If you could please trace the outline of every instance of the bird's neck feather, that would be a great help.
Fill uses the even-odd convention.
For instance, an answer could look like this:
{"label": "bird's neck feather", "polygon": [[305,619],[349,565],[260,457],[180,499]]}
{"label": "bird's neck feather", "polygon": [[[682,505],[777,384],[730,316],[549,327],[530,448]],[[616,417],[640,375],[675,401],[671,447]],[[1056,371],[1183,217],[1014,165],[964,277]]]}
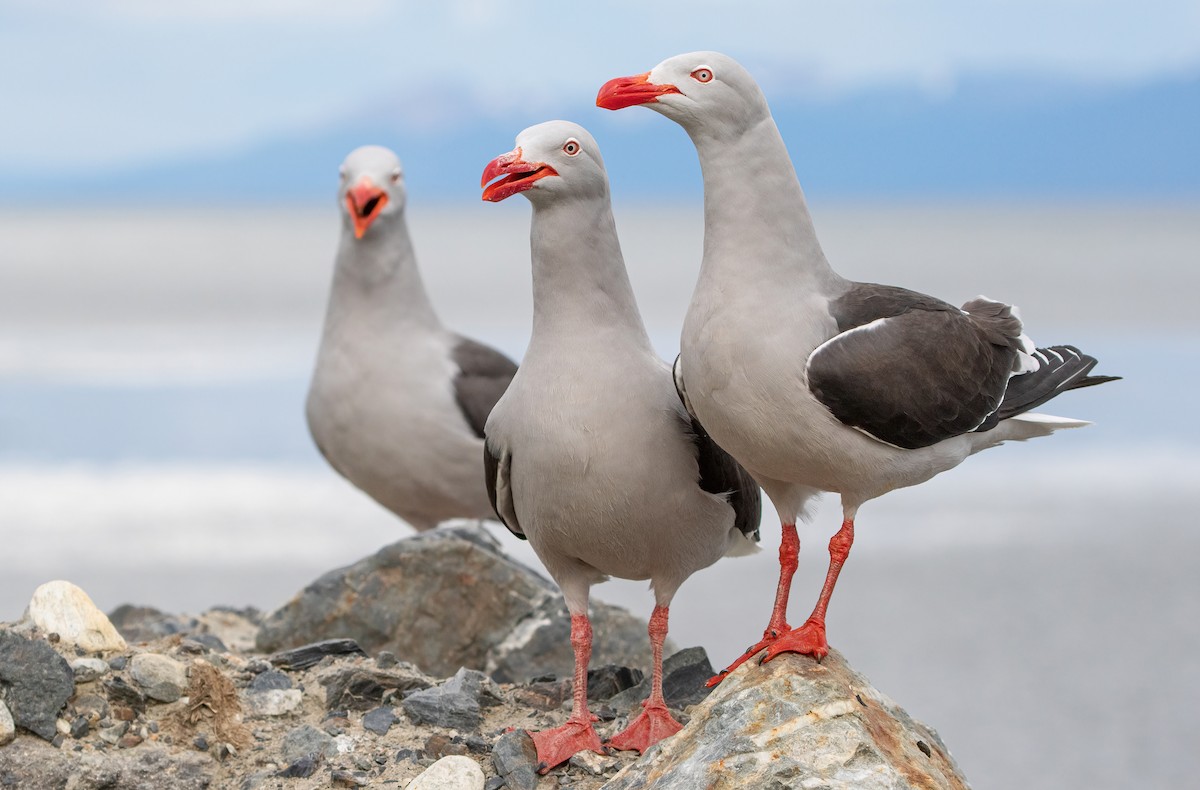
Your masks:
{"label": "bird's neck feather", "polygon": [[700,132],[691,134],[699,155],[703,175],[705,228],[703,260],[700,279],[720,288],[730,277],[763,283],[768,288],[774,282],[803,283],[818,290],[830,287],[840,279],[830,268],[819,243],[807,204],[785,145],[770,115],[736,138],[708,136]]}
{"label": "bird's neck feather", "polygon": [[649,343],[623,260],[610,204],[606,196],[602,198],[559,200],[534,207],[531,229],[534,315],[530,350],[541,340],[559,335],[579,336],[604,330],[613,331],[649,348]]}
{"label": "bird's neck feather", "polygon": [[330,301],[330,318],[350,311],[363,320],[376,313],[395,321],[433,327],[440,326],[417,265],[415,254],[407,226],[402,216],[380,218],[361,239],[355,239],[348,227],[344,227],[337,255]]}

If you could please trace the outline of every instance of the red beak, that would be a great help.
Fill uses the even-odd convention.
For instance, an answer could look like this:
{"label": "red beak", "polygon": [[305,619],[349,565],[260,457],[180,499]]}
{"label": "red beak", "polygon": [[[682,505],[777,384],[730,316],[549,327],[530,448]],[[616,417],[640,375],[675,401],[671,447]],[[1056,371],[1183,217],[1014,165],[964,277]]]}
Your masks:
{"label": "red beak", "polygon": [[[492,202],[499,202],[512,195],[529,189],[541,178],[558,175],[554,168],[546,164],[538,162],[527,162],[522,159],[522,151],[519,147],[514,150],[493,159],[486,167],[482,175],[480,185],[484,188],[482,200]],[[499,180],[492,181],[499,176],[505,176]]]}
{"label": "red beak", "polygon": [[388,196],[386,192],[374,184],[369,177],[363,176],[358,182],[347,191],[345,200],[353,222],[356,239],[361,239],[367,230],[388,202]]}
{"label": "red beak", "polygon": [[656,101],[659,96],[682,93],[674,85],[650,83],[649,72],[643,74],[612,79],[604,84],[599,91],[596,101],[598,107],[615,110]]}

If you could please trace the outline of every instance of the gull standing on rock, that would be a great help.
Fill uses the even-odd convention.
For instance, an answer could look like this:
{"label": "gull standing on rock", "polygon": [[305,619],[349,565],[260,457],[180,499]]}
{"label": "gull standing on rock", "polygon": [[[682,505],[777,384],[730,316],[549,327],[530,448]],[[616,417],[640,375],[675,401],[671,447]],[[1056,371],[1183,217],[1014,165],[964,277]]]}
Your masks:
{"label": "gull standing on rock", "polygon": [[395,154],[384,147],[367,146],[354,150],[341,166],[338,198],[342,216],[342,229],[321,343],[307,401],[307,421],[315,443],[334,470],[421,532],[451,518],[493,518],[480,464],[484,422],[518,367],[496,350],[447,330],[439,321],[423,285],[404,216],[406,193],[402,168]]}
{"label": "gull standing on rock", "polygon": [[533,205],[531,236],[534,307],[532,337],[519,371],[485,425],[487,481],[496,512],[512,533],[527,539],[561,589],[572,617],[571,640],[575,655],[573,712],[565,726],[532,734],[543,772],[581,750],[602,748],[587,706],[587,672],[592,636],[587,614],[590,587],[609,576],[650,581],[657,601],[648,628],[653,651],[652,690],[641,714],[609,743],[616,748],[642,751],[681,727],[668,713],[662,693],[662,651],[671,599],[686,578],[724,556],[753,551],[761,512],[758,488],[742,468],[714,444],[682,406],[665,363],[654,352],[641,319],[623,261],[610,204],[608,180],[597,145],[585,129],[566,121],[552,121],[526,129],[518,136],[516,149],[489,162],[482,179],[484,201],[498,201],[523,192]]}
{"label": "gull standing on rock", "polygon": [[[853,542],[855,514],[863,503],[894,489],[919,484],[979,451],[1009,440],[1026,440],[1087,422],[1028,413],[1065,390],[1107,382],[1114,377],[1088,375],[1097,361],[1070,346],[1034,347],[1011,306],[980,297],[959,307],[898,287],[848,281],[832,271],[821,249],[794,169],[760,87],[740,64],[717,52],[696,52],[670,58],[644,74],[611,80],[600,89],[596,104],[611,110],[643,104],[682,125],[697,148],[704,181],[705,240],[700,274],[685,321],[675,376],[690,410],[708,430],[760,483],[782,517],[781,570],[772,616],[762,639],[710,684],[765,647],[767,661],[783,652],[826,655],[825,612],[837,578]],[[830,566],[818,601],[808,621],[794,630],[786,623],[786,607],[799,546],[795,525],[809,499],[823,490],[841,494],[844,523],[829,544]]]}

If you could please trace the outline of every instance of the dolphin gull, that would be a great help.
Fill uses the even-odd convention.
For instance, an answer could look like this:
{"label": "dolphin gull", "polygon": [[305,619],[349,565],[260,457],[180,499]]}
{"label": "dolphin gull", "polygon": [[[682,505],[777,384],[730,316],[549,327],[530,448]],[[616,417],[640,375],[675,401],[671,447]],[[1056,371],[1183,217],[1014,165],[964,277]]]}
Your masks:
{"label": "dolphin gull", "polygon": [[753,551],[761,512],[758,486],[688,415],[675,392],[669,368],[652,350],[624,265],[610,204],[608,181],[598,147],[588,132],[574,123],[552,121],[525,129],[516,139],[517,147],[489,163],[482,176],[483,200],[498,201],[521,192],[533,205],[531,236],[534,307],[532,338],[519,371],[485,424],[487,482],[497,514],[514,535],[526,537],[562,591],[571,616],[571,641],[575,654],[573,712],[564,726],[531,734],[544,771],[584,749],[602,748],[587,706],[586,676],[592,637],[587,612],[590,586],[610,576],[650,580],[656,602],[648,630],[653,652],[652,691],[639,716],[609,742],[614,748],[642,750],[681,728],[668,712],[662,694],[662,655],[670,602],[684,579],[722,557]]}
{"label": "dolphin gull", "polygon": [[[844,280],[832,270],[821,249],[795,171],[761,89],[745,69],[720,52],[696,52],[670,58],[644,74],[611,80],[600,89],[596,104],[611,110],[642,104],[681,124],[697,148],[704,182],[705,240],[700,273],[684,325],[674,377],[690,408],[708,430],[760,483],[781,516],[780,576],[773,612],[762,639],[709,685],[766,647],[765,661],[787,651],[822,657],[828,652],[824,620],[830,596],[854,539],[854,518],[861,504],[896,488],[915,485],[959,464],[969,455],[1009,440],[1024,440],[1088,423],[1029,412],[1063,391],[1110,381],[1113,377],[1088,375],[1097,361],[1072,346],[1034,347],[1013,307],[981,297],[959,307],[903,288]],[[786,621],[786,609],[799,546],[795,525],[810,498],[823,491],[840,493],[844,522],[829,544],[830,564],[817,604],[806,622],[793,630]]]}
{"label": "dolphin gull", "polygon": [[493,518],[479,461],[483,448],[483,427],[489,413],[516,371],[516,364],[494,349],[449,331],[440,323],[423,285],[404,216],[406,192],[401,164],[393,152],[376,145],[354,150],[341,165],[338,197],[342,227],[321,343],[307,399],[307,422],[320,452],[340,474],[418,530],[426,530],[449,518]]}

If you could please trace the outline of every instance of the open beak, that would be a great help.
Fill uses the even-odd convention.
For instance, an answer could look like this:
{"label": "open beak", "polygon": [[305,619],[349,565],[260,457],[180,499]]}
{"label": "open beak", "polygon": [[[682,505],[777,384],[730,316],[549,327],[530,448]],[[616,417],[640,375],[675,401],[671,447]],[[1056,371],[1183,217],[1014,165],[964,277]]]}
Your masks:
{"label": "open beak", "polygon": [[345,200],[353,222],[356,239],[361,239],[369,227],[378,216],[388,202],[388,196],[385,191],[374,184],[369,177],[364,176],[347,191]]}
{"label": "open beak", "polygon": [[482,200],[492,202],[499,202],[514,194],[530,189],[536,181],[548,176],[558,176],[557,172],[549,165],[538,162],[528,162],[522,159],[522,151],[520,147],[493,159],[486,167],[482,175],[480,184],[483,189]]}
{"label": "open beak", "polygon": [[672,84],[656,84],[649,81],[649,72],[638,75],[614,78],[605,83],[599,90],[596,101],[597,106],[606,109],[615,110],[656,101],[659,96],[682,93]]}

